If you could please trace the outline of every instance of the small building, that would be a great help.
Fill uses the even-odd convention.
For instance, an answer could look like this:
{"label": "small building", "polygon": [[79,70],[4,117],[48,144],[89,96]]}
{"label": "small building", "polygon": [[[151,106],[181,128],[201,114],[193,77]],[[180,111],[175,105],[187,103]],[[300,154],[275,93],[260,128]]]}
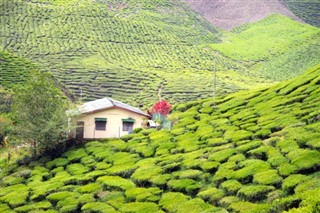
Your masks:
{"label": "small building", "polygon": [[109,98],[103,98],[97,100],[85,103],[78,108],[78,112],[80,115],[77,119],[77,126],[76,130],[75,137],[79,139],[88,139],[111,138],[118,138],[124,135],[129,134],[136,128],[142,127],[142,123],[146,120],[148,120],[150,116],[144,112],[137,108],[133,107],[129,105],[113,99]]}

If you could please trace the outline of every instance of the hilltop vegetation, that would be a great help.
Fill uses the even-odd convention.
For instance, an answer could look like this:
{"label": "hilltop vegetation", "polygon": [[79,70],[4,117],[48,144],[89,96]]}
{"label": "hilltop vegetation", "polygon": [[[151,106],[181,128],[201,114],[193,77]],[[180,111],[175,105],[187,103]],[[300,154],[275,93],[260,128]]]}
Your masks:
{"label": "hilltop vegetation", "polygon": [[[194,13],[182,2],[169,0],[153,1],[148,0],[132,1],[116,1],[108,0],[102,1],[30,0],[26,1],[18,0],[9,1],[1,0],[0,5],[2,9],[0,17],[3,22],[3,32],[0,36],[1,43],[0,50],[14,55],[13,57],[26,58],[36,65],[39,70],[51,72],[60,83],[66,87],[65,91],[70,91],[69,97],[73,96],[83,101],[109,96],[136,106],[146,106],[158,99],[158,95],[172,103],[183,102],[211,96],[213,88],[211,75],[215,64],[218,71],[218,91],[219,95],[267,84],[294,76],[315,64],[315,58],[319,55],[317,46],[319,41],[317,37],[318,29],[298,24],[281,16],[274,16],[258,23],[240,28],[234,33],[227,33],[214,28],[200,16]],[[303,55],[311,49],[315,49],[313,54],[303,59],[307,60],[304,66],[296,66],[287,51],[296,51]],[[6,87],[10,87],[19,76],[14,72],[4,72],[4,76],[0,81]],[[275,68],[286,66],[285,73],[273,75]],[[260,72],[256,72],[260,65],[261,60],[265,60]],[[261,31],[263,27],[268,27],[269,31]],[[234,41],[234,45],[230,45],[227,41]],[[267,44],[262,45],[262,38]],[[277,60],[283,53],[282,60]],[[289,25],[285,28],[280,28],[284,25]]]}
{"label": "hilltop vegetation", "polygon": [[143,130],[136,134],[126,136],[121,139],[108,140],[104,142],[89,142],[80,147],[71,149],[55,159],[44,157],[37,161],[13,164],[2,168],[0,187],[0,212],[35,212],[47,210],[51,212],[73,212],[77,211],[94,212],[222,212],[230,211],[237,212],[319,212],[320,180],[319,176],[320,160],[319,144],[320,130],[320,109],[319,104],[320,67],[317,66],[298,78],[259,90],[236,93],[214,101],[208,99],[191,102],[175,106],[172,117],[179,121],[171,131]]}
{"label": "hilltop vegetation", "polygon": [[319,28],[314,27],[297,22],[283,16],[275,14],[255,23],[244,25],[234,29],[222,43],[212,44],[211,47],[225,56],[234,60],[251,62],[249,69],[260,74],[260,75],[277,81],[291,78],[300,74],[311,67],[315,66],[319,64],[320,50],[320,32]]}

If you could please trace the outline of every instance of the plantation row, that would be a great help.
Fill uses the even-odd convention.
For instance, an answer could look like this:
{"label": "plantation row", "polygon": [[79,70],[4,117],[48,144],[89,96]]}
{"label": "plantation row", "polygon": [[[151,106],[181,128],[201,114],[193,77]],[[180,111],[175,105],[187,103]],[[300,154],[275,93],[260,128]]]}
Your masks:
{"label": "plantation row", "polygon": [[15,56],[6,52],[1,52],[0,50],[0,86],[4,87],[5,88],[11,88],[13,84],[18,84],[24,82],[26,79],[30,71],[36,68],[35,66],[26,60],[23,59]]}
{"label": "plantation row", "polygon": [[300,77],[273,87],[253,91],[237,93],[216,101],[204,100],[176,105],[171,119],[178,120],[172,131],[136,130],[138,133],[103,142],[90,142],[66,152],[54,159],[44,157],[37,161],[27,163],[27,159],[3,168],[1,175],[0,189],[0,212],[28,212],[46,210],[53,212],[185,212],[279,212],[283,211],[294,212],[296,207],[301,212],[318,212],[320,187],[319,170],[320,166],[319,121],[320,112],[319,101],[320,67],[318,66]]}

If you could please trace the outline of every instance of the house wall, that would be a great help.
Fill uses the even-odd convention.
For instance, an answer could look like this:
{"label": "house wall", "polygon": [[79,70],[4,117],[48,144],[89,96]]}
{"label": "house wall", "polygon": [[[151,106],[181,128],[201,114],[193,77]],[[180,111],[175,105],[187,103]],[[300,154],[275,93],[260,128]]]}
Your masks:
{"label": "house wall", "polygon": [[[133,126],[133,129],[141,127],[143,120],[145,116],[129,111],[119,108],[112,108],[97,112],[94,113],[86,114],[80,117],[77,121],[81,121],[84,122],[84,139],[103,138],[117,138],[129,133],[126,131],[122,131],[122,125],[123,127],[122,119],[126,119],[131,118],[136,120]],[[95,118],[107,118],[106,130],[95,130]]]}

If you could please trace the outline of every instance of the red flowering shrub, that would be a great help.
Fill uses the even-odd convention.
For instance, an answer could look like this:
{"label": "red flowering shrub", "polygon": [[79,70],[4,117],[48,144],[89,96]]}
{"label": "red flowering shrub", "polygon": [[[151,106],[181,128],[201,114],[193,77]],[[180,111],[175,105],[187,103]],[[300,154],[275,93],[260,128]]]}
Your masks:
{"label": "red flowering shrub", "polygon": [[171,109],[171,105],[165,100],[161,100],[154,104],[154,105],[151,110],[151,114],[156,114],[158,113],[164,116],[167,116],[169,113]]}

